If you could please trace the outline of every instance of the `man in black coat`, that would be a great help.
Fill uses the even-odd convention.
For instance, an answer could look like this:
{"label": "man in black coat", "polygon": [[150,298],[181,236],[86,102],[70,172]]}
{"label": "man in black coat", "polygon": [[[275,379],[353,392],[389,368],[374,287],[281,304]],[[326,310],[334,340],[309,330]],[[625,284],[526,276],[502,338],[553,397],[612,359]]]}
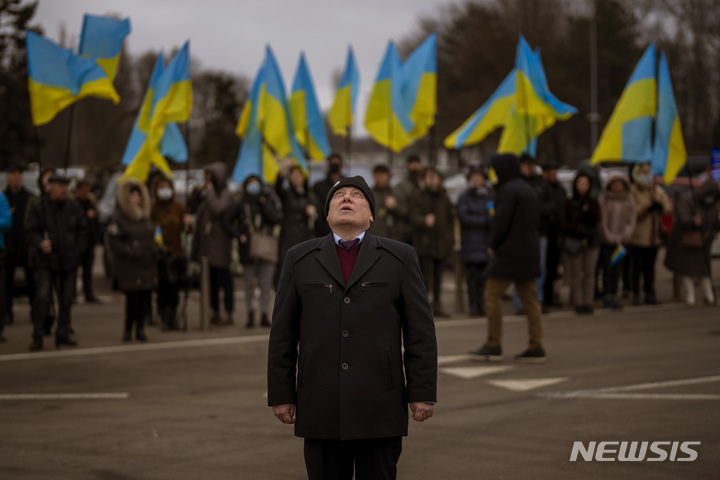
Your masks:
{"label": "man in black coat", "polygon": [[484,346],[469,353],[481,360],[498,361],[502,360],[501,336],[502,332],[502,297],[508,286],[514,283],[527,315],[529,327],[529,345],[527,350],[516,356],[516,360],[541,364],[546,358],[542,343],[541,307],[537,296],[535,279],[540,275],[540,259],[538,226],[540,219],[540,207],[538,197],[534,189],[521,177],[518,157],[512,154],[495,155],[491,160],[491,165],[497,176],[495,207],[495,215],[492,223],[490,247],[491,260],[487,270],[488,276],[485,293],[486,312],[488,321],[488,336]]}
{"label": "man in black coat", "polygon": [[268,403],[281,423],[295,424],[295,435],[305,438],[305,458],[309,479],[352,479],[354,466],[356,479],[395,479],[403,436],[408,434],[408,404],[416,421],[423,421],[432,416],[436,399],[437,349],[434,325],[428,298],[414,250],[405,244],[367,233],[375,213],[373,194],[361,176],[343,178],[330,189],[324,211],[333,233],[297,245],[288,251],[278,286],[269,344],[268,365]]}
{"label": "man in black coat", "polygon": [[32,314],[33,320],[33,335],[30,349],[34,351],[43,348],[44,320],[50,308],[53,288],[57,291],[59,312],[55,338],[56,346],[78,344],[71,336],[71,320],[70,315],[77,271],[87,240],[87,217],[81,206],[74,200],[67,197],[69,178],[54,175],[50,177],[48,192],[43,194],[29,206],[25,223],[25,231],[29,254],[29,263],[33,269],[36,289],[36,299]]}
{"label": "man in black coat", "polygon": [[4,192],[10,206],[12,217],[12,226],[5,234],[6,257],[5,270],[5,323],[11,324],[15,321],[13,315],[14,281],[16,268],[23,268],[25,276],[26,286],[29,295],[30,305],[34,305],[34,287],[32,271],[28,264],[28,255],[27,244],[25,240],[24,223],[27,208],[34,196],[29,190],[24,187],[23,180],[24,167],[18,164],[13,164],[7,170],[7,186]]}

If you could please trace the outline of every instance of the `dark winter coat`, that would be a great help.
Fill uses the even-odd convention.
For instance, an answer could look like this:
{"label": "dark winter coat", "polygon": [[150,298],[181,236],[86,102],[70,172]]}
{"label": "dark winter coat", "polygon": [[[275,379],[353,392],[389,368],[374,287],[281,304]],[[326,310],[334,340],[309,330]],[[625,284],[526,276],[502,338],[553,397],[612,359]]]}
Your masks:
{"label": "dark winter coat", "polygon": [[157,196],[157,188],[159,181],[153,185],[153,195],[156,200],[151,209],[151,219],[156,226],[160,226],[162,234],[163,242],[165,248],[170,254],[184,258],[185,254],[182,243],[182,235],[185,228],[184,222],[184,218],[187,212],[185,205],[175,199],[175,192],[171,182],[171,187],[173,190],[173,197],[167,200],[160,200]]}
{"label": "dark winter coat", "polygon": [[333,180],[329,175],[326,178],[317,182],[313,186],[313,192],[317,210],[319,214],[315,227],[317,237],[322,237],[330,233],[331,230],[328,224],[327,219],[323,214],[328,193],[337,180]]}
{"label": "dark winter coat", "polygon": [[565,209],[568,196],[566,191],[559,182],[547,182],[547,187],[551,200],[552,208],[546,218],[546,229],[545,231],[548,237],[560,237],[564,229]]}
{"label": "dark winter coat", "polygon": [[[706,182],[694,192],[685,192],[679,199],[675,207],[674,220],[667,246],[665,265],[676,274],[697,277],[709,276],[711,272],[709,262],[711,245],[715,236],[720,229],[720,191],[717,183],[711,180]],[[700,230],[705,248],[694,248],[683,245],[682,238],[684,233]],[[700,227],[695,226],[693,218],[697,213],[703,218]],[[711,205],[706,205],[701,199],[714,196],[715,202]]]}
{"label": "dark winter coat", "polygon": [[225,227],[238,241],[238,252],[241,263],[246,264],[254,262],[250,255],[250,238],[253,231],[273,234],[273,227],[281,222],[283,217],[282,207],[279,200],[270,187],[263,186],[261,193],[257,195],[251,195],[244,192],[238,201],[227,210],[222,220]]}
{"label": "dark winter coat", "polygon": [[10,229],[5,232],[5,238],[6,258],[12,258],[15,265],[27,265],[28,259],[28,252],[27,243],[25,237],[25,219],[27,209],[31,201],[36,197],[29,191],[23,187],[14,195],[8,187],[4,192],[10,206],[12,217],[12,225]]}
{"label": "dark winter coat", "polygon": [[575,186],[577,179],[583,176],[591,180],[587,174],[583,173],[579,173],[576,177],[573,183],[573,196],[567,200],[566,206],[565,225],[565,236],[574,238],[583,241],[584,246],[599,246],[600,242],[599,227],[601,215],[599,203],[596,198],[591,196],[589,192],[584,195],[580,195],[576,190]]}
{"label": "dark winter coat", "polygon": [[[117,193],[117,205],[106,231],[108,245],[113,255],[113,270],[119,289],[125,292],[138,291],[147,291],[155,289],[158,283],[158,270],[157,263],[160,257],[160,248],[155,241],[155,227],[150,215],[151,208],[149,195],[145,184],[134,178],[128,178],[118,184]],[[134,186],[140,189],[142,201],[140,207],[131,202],[131,190]]]}
{"label": "dark winter coat", "polygon": [[[48,194],[44,194],[41,199],[37,198],[30,202],[25,220],[25,229],[28,252],[29,266],[36,268],[48,268],[52,270],[68,271],[76,269],[79,265],[87,244],[87,237],[88,227],[86,215],[83,209],[76,201],[70,198],[59,202],[50,200]],[[40,242],[47,237],[52,242],[52,250],[50,254],[43,253],[40,249]]]}
{"label": "dark winter coat", "polygon": [[556,197],[554,196],[549,183],[541,176],[533,175],[530,177],[524,177],[525,181],[531,186],[536,193],[538,197],[540,209],[539,236],[547,236],[551,230],[552,224],[558,221],[557,217],[558,207],[556,203]]}
{"label": "dark winter coat", "polygon": [[495,190],[495,215],[492,221],[490,246],[494,253],[487,270],[489,278],[524,280],[534,279],[540,275],[540,260],[538,227],[540,219],[540,210],[539,201],[536,193],[521,176],[519,160],[515,155],[506,154],[493,157],[491,164],[497,175],[498,181]]}
{"label": "dark winter coat", "polygon": [[268,354],[268,405],[296,404],[295,434],[300,437],[320,439],[372,439],[408,435],[408,402],[436,402],[437,348],[434,324],[428,298],[414,250],[408,245],[366,233],[349,281],[345,282],[332,235],[302,243],[290,249],[281,273],[275,302]]}
{"label": "dark winter coat", "polygon": [[457,206],[457,214],[461,229],[461,257],[463,262],[470,263],[487,263],[491,259],[487,250],[490,246],[491,226],[492,218],[491,213],[494,209],[494,196],[492,192],[486,189],[480,192],[471,187],[460,196]]}
{"label": "dark winter coat", "polygon": [[205,170],[212,175],[213,190],[205,190],[197,196],[203,197],[197,209],[196,225],[191,252],[191,259],[198,262],[203,257],[207,257],[210,268],[229,269],[231,260],[232,239],[231,232],[224,227],[223,217],[233,204],[233,198],[231,193],[227,188],[227,166],[220,162],[215,162],[208,165]]}
{"label": "dark winter coat", "polygon": [[413,233],[413,229],[410,219],[410,212],[412,206],[420,194],[421,188],[419,178],[419,173],[415,174],[409,174],[396,185],[392,188],[397,202],[397,206],[393,216],[394,222],[394,238],[400,241],[408,243],[412,241]]}
{"label": "dark winter coat", "polygon": [[309,205],[314,205],[313,200],[306,188],[300,192],[291,187],[285,188],[283,186],[284,177],[281,171],[278,175],[275,187],[275,192],[281,203],[282,207],[282,217],[279,244],[279,257],[282,261],[288,250],[293,246],[304,241],[311,239],[314,233],[309,224],[311,220],[308,216],[306,210]]}
{"label": "dark winter coat", "polygon": [[[444,188],[440,187],[439,191],[422,190],[414,200],[410,208],[410,222],[413,228],[412,244],[417,252],[418,257],[427,257],[439,260],[448,260],[452,257],[455,241],[454,208]],[[435,214],[435,224],[431,227],[426,227],[425,218],[428,214]]]}
{"label": "dark winter coat", "polygon": [[397,239],[394,233],[396,225],[395,215],[394,212],[388,210],[385,206],[386,199],[394,194],[391,187],[381,188],[374,186],[372,190],[375,199],[376,213],[372,224],[370,230],[374,235],[389,238]]}

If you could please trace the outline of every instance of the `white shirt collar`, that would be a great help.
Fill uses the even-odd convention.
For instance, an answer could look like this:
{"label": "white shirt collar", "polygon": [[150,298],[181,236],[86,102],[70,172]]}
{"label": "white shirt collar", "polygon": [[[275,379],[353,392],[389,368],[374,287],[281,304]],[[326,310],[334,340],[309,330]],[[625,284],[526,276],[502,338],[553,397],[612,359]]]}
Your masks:
{"label": "white shirt collar", "polygon": [[[333,232],[334,241],[336,245],[339,245],[339,240],[343,239],[342,238]],[[366,232],[361,232],[356,238],[360,241],[357,243],[361,243],[363,240]],[[350,241],[354,240],[355,239],[351,239]]]}

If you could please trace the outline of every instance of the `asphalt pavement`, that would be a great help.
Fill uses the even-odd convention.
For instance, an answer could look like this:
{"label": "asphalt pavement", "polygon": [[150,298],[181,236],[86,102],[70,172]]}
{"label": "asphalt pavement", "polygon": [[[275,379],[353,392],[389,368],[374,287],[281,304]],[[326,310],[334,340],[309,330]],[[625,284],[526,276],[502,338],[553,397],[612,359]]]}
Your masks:
{"label": "asphalt pavement", "polygon": [[[691,308],[672,300],[672,279],[661,269],[657,280],[661,306],[629,306],[619,313],[599,308],[593,316],[578,316],[567,307],[543,316],[548,362],[542,365],[515,364],[511,356],[524,350],[528,331],[524,317],[515,316],[509,300],[506,304],[503,362],[490,364],[473,361],[466,353],[482,344],[486,330],[485,320],[456,313],[449,319],[436,319],[439,348],[439,396],[434,417],[425,423],[412,422],[399,464],[399,479],[671,479],[714,479],[720,477],[720,308],[700,304]],[[0,479],[306,479],[301,440],[293,436],[292,427],[280,424],[266,405],[266,361],[268,329],[245,329],[241,282],[236,278],[237,325],[200,329],[198,292],[189,296],[189,331],[162,332],[157,326],[148,327],[149,343],[121,343],[124,298],[99,277],[96,286],[103,303],[97,306],[80,302],[72,310],[79,346],[56,350],[49,338],[42,352],[29,352],[30,330],[28,303],[16,305],[16,323],[5,328],[8,342],[0,345]],[[617,453],[622,442],[649,442],[641,461],[621,462]],[[453,305],[453,287],[445,289],[446,305]],[[586,455],[570,456],[578,441]],[[715,262],[715,283],[720,285],[720,265]]]}

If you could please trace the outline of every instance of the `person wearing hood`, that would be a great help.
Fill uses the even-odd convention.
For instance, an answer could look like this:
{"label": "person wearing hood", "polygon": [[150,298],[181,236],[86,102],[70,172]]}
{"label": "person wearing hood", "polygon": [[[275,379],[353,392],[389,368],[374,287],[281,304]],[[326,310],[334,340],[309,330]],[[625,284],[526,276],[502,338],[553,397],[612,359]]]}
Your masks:
{"label": "person wearing hood", "polygon": [[658,185],[654,184],[650,163],[645,162],[633,166],[631,170],[631,193],[635,201],[637,214],[636,227],[628,243],[631,261],[631,279],[633,294],[633,304],[638,305],[643,303],[640,293],[640,277],[643,277],[644,304],[658,304],[655,289],[655,266],[658,249],[663,242],[661,232],[664,227],[662,223],[662,217],[671,213],[672,209],[670,201],[664,190]]}
{"label": "person wearing hood", "polygon": [[595,274],[599,253],[599,243],[598,226],[600,222],[600,207],[596,198],[591,195],[592,181],[589,175],[584,172],[578,172],[573,182],[573,194],[567,201],[565,219],[565,244],[566,264],[570,274],[571,291],[576,313],[583,314],[590,314],[594,312],[593,303],[595,288]]}
{"label": "person wearing hood", "polygon": [[685,303],[692,307],[695,303],[695,288],[694,281],[697,277],[702,289],[705,302],[711,305],[716,304],[716,297],[712,283],[712,277],[710,257],[711,243],[720,229],[720,187],[716,181],[707,180],[696,191],[685,192],[678,200],[675,209],[674,221],[668,242],[665,264],[670,270],[681,277],[685,292]]}
{"label": "person wearing hood", "polygon": [[423,171],[420,157],[416,155],[412,155],[407,158],[406,163],[407,175],[393,187],[393,191],[396,201],[396,207],[393,213],[394,227],[394,239],[412,245],[413,237],[413,228],[410,221],[410,211],[411,207],[419,195],[421,190],[421,178]]}
{"label": "person wearing hood", "polygon": [[25,238],[28,245],[29,263],[34,270],[33,275],[35,282],[35,299],[32,310],[33,324],[33,332],[30,350],[35,351],[43,348],[43,336],[48,326],[46,322],[51,308],[53,290],[57,292],[58,310],[58,319],[55,334],[55,346],[66,345],[75,346],[78,342],[72,337],[71,310],[77,271],[87,240],[87,218],[83,209],[76,201],[68,197],[68,184],[71,179],[54,174],[48,178],[47,191],[29,205],[25,220]]}
{"label": "person wearing hood", "polygon": [[413,228],[412,244],[417,252],[419,263],[428,292],[432,291],[433,298],[432,305],[433,315],[439,317],[450,317],[449,313],[442,307],[441,296],[442,276],[447,262],[453,256],[455,239],[454,208],[443,185],[442,174],[434,167],[427,167],[424,171],[422,177],[424,188],[414,200],[410,208],[410,221]]}
{"label": "person wearing hood", "polygon": [[[337,153],[331,153],[327,160],[328,164],[327,176],[313,185],[313,192],[317,211],[322,211],[324,207],[324,201],[328,193],[334,184],[343,177],[343,157]],[[329,234],[331,230],[325,218],[321,214],[315,223],[316,236],[321,237]]]}
{"label": "person wearing hood", "polygon": [[261,318],[260,325],[268,328],[271,324],[269,318],[271,292],[273,287],[273,280],[276,263],[251,255],[251,237],[254,232],[260,232],[269,235],[273,235],[273,227],[281,222],[283,217],[282,206],[273,189],[263,184],[259,176],[250,174],[243,183],[241,197],[225,214],[224,219],[226,227],[238,240],[238,251],[243,270],[246,298],[247,315],[246,328],[252,328],[255,324],[255,286],[260,288],[260,306]]}
{"label": "person wearing hood", "polygon": [[144,183],[134,178],[127,178],[118,184],[116,196],[117,202],[116,208],[106,231],[108,245],[113,255],[114,273],[120,290],[125,293],[126,303],[124,330],[122,341],[131,342],[133,326],[135,327],[135,338],[139,341],[148,341],[144,330],[145,320],[149,315],[152,292],[158,286],[158,273],[157,262],[160,254],[159,247],[155,240],[155,227],[151,217],[150,195]]}
{"label": "person wearing hood", "polygon": [[[318,218],[317,211],[313,201],[312,192],[308,191],[307,179],[303,171],[293,158],[286,162],[283,168],[278,174],[275,184],[275,192],[281,202],[283,215],[281,224],[279,242],[279,265],[283,264],[286,253],[292,246],[312,238],[315,224]],[[277,284],[279,268],[275,272],[274,284]],[[288,187],[283,186],[286,176],[288,180]]]}
{"label": "person wearing hood", "polygon": [[[203,257],[208,258],[210,283],[210,305],[212,312],[210,322],[215,325],[233,325],[234,297],[234,291],[232,277],[230,270],[232,242],[232,234],[225,226],[223,218],[233,204],[233,197],[227,186],[227,166],[220,162],[213,162],[205,167],[205,182],[196,194],[199,204],[197,208],[195,233],[191,250],[191,260],[199,263]],[[220,317],[220,289],[223,289],[223,298],[226,315],[224,319]]]}
{"label": "person wearing hood", "polygon": [[486,183],[487,175],[481,167],[471,167],[468,173],[469,188],[459,196],[457,207],[457,214],[461,229],[461,258],[465,265],[467,281],[467,295],[469,300],[471,316],[485,316],[484,294],[485,290],[485,269],[490,259],[488,251],[490,239],[490,229],[494,207],[494,196]]}
{"label": "person wearing hood", "polygon": [[[159,269],[159,280],[157,296],[158,309],[161,317],[161,329],[166,330],[178,329],[176,320],[181,282],[187,267],[186,257],[182,242],[182,234],[190,229],[191,221],[184,204],[176,200],[173,182],[163,175],[157,175],[152,183],[154,201],[151,211],[151,217],[154,224],[160,230],[164,252],[164,265],[168,267]],[[167,271],[172,268],[173,272]]]}
{"label": "person wearing hood", "polygon": [[629,240],[636,226],[636,207],[634,199],[630,192],[630,183],[626,176],[619,173],[614,173],[609,176],[603,192],[599,198],[600,214],[600,237],[601,241],[600,254],[600,263],[602,267],[603,277],[604,307],[618,310],[622,308],[618,295],[619,280],[623,270],[626,255],[624,246]]}
{"label": "person wearing hood", "polygon": [[491,166],[497,178],[495,189],[495,213],[492,224],[489,251],[491,258],[487,271],[487,280],[485,292],[485,303],[488,327],[487,340],[481,348],[469,352],[475,359],[487,361],[502,361],[502,303],[505,290],[512,284],[516,286],[528,320],[529,337],[528,348],[514,358],[518,361],[532,363],[543,363],[546,359],[546,353],[543,347],[541,308],[535,288],[535,280],[540,274],[539,228],[540,208],[537,192],[521,177],[519,159],[514,154],[500,154],[492,157]]}

